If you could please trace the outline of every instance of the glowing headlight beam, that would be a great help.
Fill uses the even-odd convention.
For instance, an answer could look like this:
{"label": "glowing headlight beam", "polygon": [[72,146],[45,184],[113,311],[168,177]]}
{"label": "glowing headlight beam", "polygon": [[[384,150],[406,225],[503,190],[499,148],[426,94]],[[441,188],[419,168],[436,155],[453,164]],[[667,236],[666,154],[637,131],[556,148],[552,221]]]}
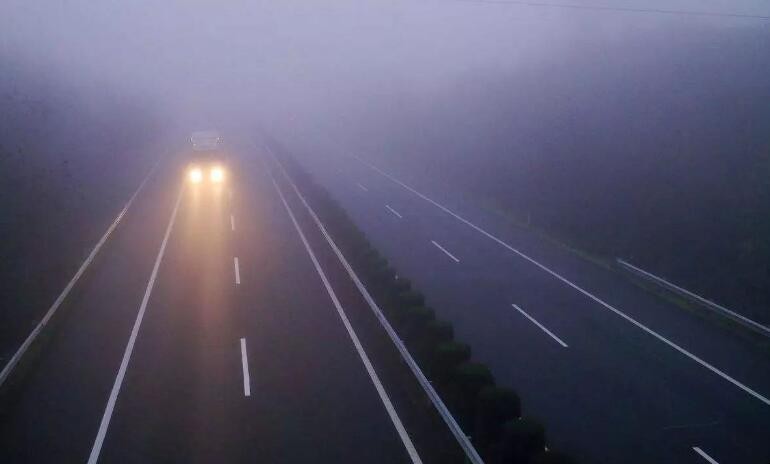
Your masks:
{"label": "glowing headlight beam", "polygon": [[210,180],[213,182],[222,182],[224,179],[224,172],[223,168],[219,167],[213,167],[210,173]]}
{"label": "glowing headlight beam", "polygon": [[199,183],[202,181],[203,177],[203,173],[201,169],[199,168],[192,168],[189,172],[189,180],[194,183]]}

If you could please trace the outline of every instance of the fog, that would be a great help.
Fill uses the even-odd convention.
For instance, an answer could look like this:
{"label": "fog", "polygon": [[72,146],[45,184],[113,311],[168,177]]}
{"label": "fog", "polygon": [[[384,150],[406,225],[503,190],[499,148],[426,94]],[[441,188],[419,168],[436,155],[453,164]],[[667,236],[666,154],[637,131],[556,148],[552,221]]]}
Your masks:
{"label": "fog", "polygon": [[[216,1],[118,2],[63,1],[33,2],[11,0],[3,3],[0,24],[3,60],[18,60],[83,89],[110,86],[130,95],[141,95],[153,99],[173,120],[191,124],[215,124],[222,119],[258,118],[266,124],[302,121],[312,127],[321,120],[355,109],[357,115],[370,99],[425,98],[463,79],[492,79],[497,75],[512,75],[567,59],[574,66],[612,66],[611,56],[597,62],[596,58],[632,45],[631,54],[665,52],[666,42],[687,33],[706,37],[726,30],[767,29],[767,21],[732,18],[567,9],[561,8],[422,0],[386,2],[341,0],[333,2],[283,1]],[[664,1],[618,0],[600,5],[755,14],[768,14],[770,10],[765,1],[693,0]],[[653,38],[654,51],[639,46]],[[597,5],[587,0],[575,0],[574,5]]]}
{"label": "fog", "polygon": [[[157,145],[182,141],[191,130],[211,127],[246,135],[258,129],[270,134],[298,155],[325,159],[340,153],[360,153],[408,176],[417,173],[454,185],[463,192],[582,248],[609,256],[630,256],[707,294],[764,308],[770,307],[770,276],[767,272],[770,187],[758,173],[770,171],[770,51],[770,20],[728,15],[770,16],[767,0],[574,0],[564,7],[487,2],[426,0],[313,2],[309,1],[28,1],[5,0],[0,7],[0,137],[0,150],[31,155],[0,158],[3,163],[34,164],[26,178],[2,165],[3,185],[21,185],[41,173],[59,180],[59,168],[68,172],[66,188],[40,182],[53,211],[78,223],[68,209],[56,204],[69,198],[83,219],[94,211],[79,205],[89,196],[100,199],[105,215],[129,190],[146,165],[126,161],[151,158]],[[17,224],[3,223],[4,242],[18,245]],[[47,230],[42,212],[26,230]],[[126,160],[120,175],[107,169]],[[14,275],[14,260],[8,260],[7,274]],[[16,198],[26,198],[23,187],[16,187]],[[13,220],[32,222],[27,212]],[[95,171],[111,174],[100,178],[86,173]],[[24,209],[21,200],[5,208]],[[27,233],[32,249],[40,241]]]}
{"label": "fog", "polygon": [[[0,368],[22,359],[0,393],[0,455],[3,462],[48,462],[101,461],[230,460],[258,455],[260,461],[355,461],[361,449],[385,462],[389,456],[434,458],[458,430],[439,427],[439,418],[409,372],[418,362],[482,455],[531,452],[552,447],[541,462],[560,462],[559,450],[584,462],[689,462],[708,450],[720,462],[767,462],[766,430],[769,386],[766,340],[662,290],[625,278],[615,259],[620,258],[770,327],[770,0],[0,0]],[[323,238],[333,236],[385,313],[373,316]],[[221,130],[225,149],[196,153],[188,143],[192,130]],[[386,319],[395,327],[389,334],[416,357],[403,366],[378,325]],[[296,192],[261,148],[241,142],[261,137],[286,165]],[[354,154],[425,194],[414,195],[350,157]],[[362,358],[379,400],[357,359]],[[249,361],[256,395],[250,394]]]}

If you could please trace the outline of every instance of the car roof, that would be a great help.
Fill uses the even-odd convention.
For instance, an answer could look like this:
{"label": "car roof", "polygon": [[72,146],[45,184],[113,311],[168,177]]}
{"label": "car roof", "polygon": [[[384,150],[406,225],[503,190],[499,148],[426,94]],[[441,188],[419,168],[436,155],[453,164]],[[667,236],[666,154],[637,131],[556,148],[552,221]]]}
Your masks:
{"label": "car roof", "polygon": [[191,137],[194,138],[207,138],[218,137],[219,135],[220,134],[216,131],[212,130],[208,130],[204,131],[196,131],[192,133]]}

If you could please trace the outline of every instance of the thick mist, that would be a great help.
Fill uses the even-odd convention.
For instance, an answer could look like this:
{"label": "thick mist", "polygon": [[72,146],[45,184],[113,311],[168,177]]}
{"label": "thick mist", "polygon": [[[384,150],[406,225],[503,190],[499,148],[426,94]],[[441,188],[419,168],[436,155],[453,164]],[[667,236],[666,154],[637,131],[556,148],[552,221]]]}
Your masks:
{"label": "thick mist", "polygon": [[[766,263],[770,256],[765,230],[767,186],[756,172],[767,172],[770,111],[770,32],[768,20],[693,14],[698,12],[770,15],[770,7],[762,0],[574,1],[571,5],[681,11],[675,14],[448,1],[309,1],[27,2],[13,0],[0,6],[0,130],[5,182],[31,198],[50,198],[71,206],[50,208],[78,223],[79,198],[99,198],[104,210],[126,192],[149,162],[151,148],[181,142],[190,130],[214,127],[240,137],[264,130],[304,157],[323,158],[356,152],[409,175],[462,186],[468,196],[589,250],[609,256],[624,255],[676,277],[703,291],[719,287],[720,297],[750,305],[770,306]],[[94,194],[114,185],[121,187],[105,196]],[[695,261],[707,263],[696,276],[692,271]],[[14,236],[13,220],[5,224],[6,236]],[[102,177],[83,174],[96,171],[109,173]]]}
{"label": "thick mist", "polygon": [[[622,79],[608,61],[599,59],[605,54],[628,43],[644,43],[645,37],[660,38],[649,52],[665,47],[666,37],[680,34],[683,29],[705,37],[714,33],[767,27],[761,20],[636,13],[438,1],[357,2],[247,1],[220,2],[198,1],[138,2],[5,2],[0,20],[2,56],[44,67],[48,73],[95,93],[107,86],[132,96],[141,95],[152,99],[176,122],[195,125],[227,119],[240,123],[246,118],[259,118],[266,124],[295,124],[304,120],[311,128],[323,120],[367,111],[369,100],[427,98],[463,79],[495,80],[497,76],[522,73],[545,64],[572,61],[576,74],[592,68],[597,74],[607,71]],[[609,2],[615,6],[764,14],[767,8],[763,1],[700,1],[680,0],[673,2]],[[628,62],[645,47],[637,45],[624,60]],[[584,0],[575,4],[593,5]]]}

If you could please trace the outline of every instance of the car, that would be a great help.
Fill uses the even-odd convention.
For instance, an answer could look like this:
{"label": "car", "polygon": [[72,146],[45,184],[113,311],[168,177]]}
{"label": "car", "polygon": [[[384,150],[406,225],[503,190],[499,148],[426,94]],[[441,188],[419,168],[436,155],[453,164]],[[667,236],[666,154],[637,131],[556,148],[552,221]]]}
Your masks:
{"label": "car", "polygon": [[194,131],[190,137],[191,151],[190,160],[187,172],[188,180],[192,183],[196,184],[207,182],[218,184],[224,182],[226,177],[226,166],[223,147],[223,138],[217,131],[207,130],[208,131]]}
{"label": "car", "polygon": [[223,140],[221,135],[217,131],[209,130],[204,131],[199,131],[193,132],[190,138],[190,142],[192,146],[193,151],[198,152],[202,152],[217,151],[221,149]]}

